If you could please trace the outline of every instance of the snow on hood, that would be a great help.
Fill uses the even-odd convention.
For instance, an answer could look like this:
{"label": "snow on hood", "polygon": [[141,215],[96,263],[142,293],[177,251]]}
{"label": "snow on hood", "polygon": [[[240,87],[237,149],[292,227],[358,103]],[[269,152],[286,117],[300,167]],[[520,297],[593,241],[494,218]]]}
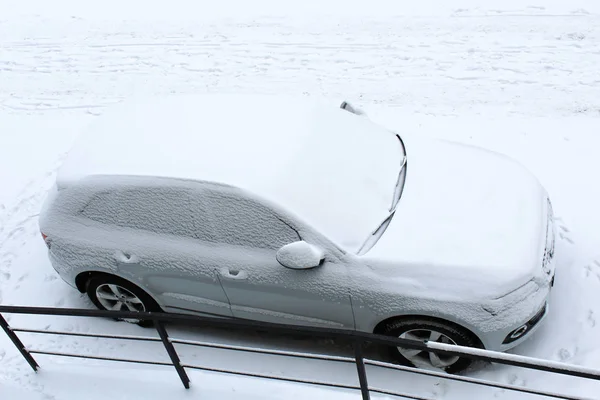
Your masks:
{"label": "snow on hood", "polygon": [[403,134],[408,156],[406,184],[396,213],[387,229],[372,249],[365,255],[365,259],[375,262],[385,261],[385,265],[397,265],[397,274],[420,279],[429,276],[434,280],[447,277],[457,281],[487,283],[491,286],[482,290],[504,292],[524,284],[541,270],[541,249],[543,245],[545,225],[545,191],[534,177],[518,163],[499,154],[465,145],[434,139],[425,139]]}

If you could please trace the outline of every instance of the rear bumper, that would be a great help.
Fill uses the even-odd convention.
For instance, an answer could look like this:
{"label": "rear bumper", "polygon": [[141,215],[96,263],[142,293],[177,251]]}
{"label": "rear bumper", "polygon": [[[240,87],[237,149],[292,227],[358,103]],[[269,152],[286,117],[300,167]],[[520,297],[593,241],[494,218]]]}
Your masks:
{"label": "rear bumper", "polygon": [[59,259],[53,254],[52,250],[48,250],[48,257],[51,264],[54,269],[58,274],[62,280],[72,287],[77,289],[75,282],[75,276],[71,276],[73,275],[71,270],[63,267],[63,265]]}

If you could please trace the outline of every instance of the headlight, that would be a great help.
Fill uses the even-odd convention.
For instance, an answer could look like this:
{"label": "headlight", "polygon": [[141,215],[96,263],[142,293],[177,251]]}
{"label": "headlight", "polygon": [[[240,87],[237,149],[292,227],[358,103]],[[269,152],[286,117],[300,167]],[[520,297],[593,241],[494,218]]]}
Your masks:
{"label": "headlight", "polygon": [[554,256],[555,242],[554,217],[553,212],[552,205],[549,198],[547,198],[548,209],[547,214],[547,224],[546,233],[545,248],[543,257],[542,262],[542,268],[546,274],[550,275],[552,271],[550,267],[550,264]]}
{"label": "headlight", "polygon": [[517,305],[527,304],[528,299],[534,298],[540,289],[539,284],[533,279],[525,284],[514,290],[502,296],[492,300],[486,304],[482,306],[483,309],[493,315],[497,315],[513,308]]}

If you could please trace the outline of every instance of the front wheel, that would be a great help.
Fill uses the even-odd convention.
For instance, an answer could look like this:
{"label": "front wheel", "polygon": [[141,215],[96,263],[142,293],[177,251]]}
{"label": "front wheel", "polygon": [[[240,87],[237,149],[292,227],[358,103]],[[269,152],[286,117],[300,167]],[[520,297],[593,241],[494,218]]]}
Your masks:
{"label": "front wheel", "polygon": [[[383,329],[382,334],[410,340],[427,341],[471,347],[478,347],[471,334],[463,329],[456,326],[440,322],[417,318],[401,319],[389,323]],[[472,360],[462,357],[449,355],[437,354],[421,350],[416,350],[399,347],[390,347],[392,356],[404,365],[453,373],[461,372],[470,366]]]}
{"label": "front wheel", "polygon": [[[108,275],[97,275],[90,278],[87,283],[86,288],[87,295],[97,308],[101,310],[127,311],[138,312],[161,311],[160,306],[144,291],[135,285],[119,277]],[[148,326],[152,324],[152,321],[137,319],[122,319],[125,321],[143,326]]]}

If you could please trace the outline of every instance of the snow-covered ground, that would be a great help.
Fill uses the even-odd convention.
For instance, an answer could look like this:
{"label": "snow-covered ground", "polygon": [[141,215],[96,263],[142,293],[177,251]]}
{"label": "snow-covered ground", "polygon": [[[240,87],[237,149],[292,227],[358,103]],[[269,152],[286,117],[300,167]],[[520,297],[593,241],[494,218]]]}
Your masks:
{"label": "snow-covered ground", "polygon": [[[234,92],[293,93],[335,96],[357,102],[377,121],[391,128],[461,141],[505,153],[519,160],[536,174],[551,194],[559,225],[557,278],[548,319],[532,338],[513,353],[600,368],[600,191],[594,181],[600,166],[600,3],[595,0],[535,0],[527,1],[425,0],[416,5],[392,0],[298,2],[233,0],[217,2],[172,1],[166,2],[121,1],[85,2],[65,0],[2,1],[0,5],[0,304],[91,307],[91,302],[59,280],[48,262],[37,225],[37,214],[59,163],[82,127],[104,111],[105,107],[128,96],[162,93]],[[356,393],[190,371],[193,389],[185,392],[171,368],[122,365],[36,356],[43,369],[34,375],[5,336],[0,333],[0,399],[4,399],[189,398],[200,396],[217,399],[358,398]],[[234,367],[251,371],[357,384],[355,367],[180,347],[183,359],[215,367]],[[368,368],[371,385],[437,398],[521,398],[514,394]],[[497,365],[486,365],[469,375],[592,398],[600,398],[600,384]],[[150,359],[167,358],[159,344],[113,342],[93,339],[53,338],[20,334],[31,347]],[[177,337],[348,355],[345,345],[249,333],[244,335],[208,329],[196,330],[174,327],[169,331]],[[155,335],[151,330],[104,320],[10,316],[12,325],[81,331]]]}

